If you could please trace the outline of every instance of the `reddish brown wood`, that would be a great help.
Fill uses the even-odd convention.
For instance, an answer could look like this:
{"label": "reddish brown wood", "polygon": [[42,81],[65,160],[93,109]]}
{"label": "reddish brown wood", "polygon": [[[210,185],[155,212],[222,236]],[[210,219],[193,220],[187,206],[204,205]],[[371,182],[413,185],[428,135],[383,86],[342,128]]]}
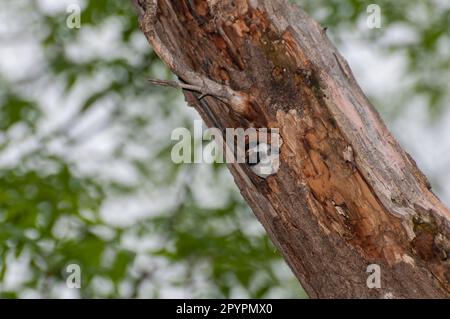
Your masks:
{"label": "reddish brown wood", "polygon": [[[410,156],[403,150],[387,128],[356,82],[347,63],[329,40],[324,29],[299,8],[281,0],[135,0],[140,12],[140,26],[156,52],[189,89],[184,92],[189,104],[195,107],[208,125],[220,128],[253,127],[279,128],[284,143],[281,149],[281,167],[278,173],[264,179],[253,174],[245,164],[229,164],[230,169],[243,195],[310,297],[445,298],[450,297],[450,212],[430,190],[429,184]],[[370,263],[381,266],[381,289],[368,289],[366,268]]]}

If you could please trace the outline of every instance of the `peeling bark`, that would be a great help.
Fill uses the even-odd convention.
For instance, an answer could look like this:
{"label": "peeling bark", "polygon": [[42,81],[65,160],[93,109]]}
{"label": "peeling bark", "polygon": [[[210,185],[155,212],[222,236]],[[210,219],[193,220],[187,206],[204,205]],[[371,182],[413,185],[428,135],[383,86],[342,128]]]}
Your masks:
{"label": "peeling bark", "polygon": [[[283,143],[280,153],[281,170],[265,179],[258,177],[244,164],[230,164],[229,168],[241,192],[310,297],[315,298],[448,298],[450,294],[450,212],[430,190],[429,182],[410,156],[400,147],[358,85],[347,63],[328,38],[324,29],[299,8],[281,0],[134,0],[140,11],[140,27],[157,53],[179,78],[187,100],[201,115],[207,125],[219,128],[279,128]],[[381,289],[369,289],[366,284],[368,264],[378,264],[381,268]]]}

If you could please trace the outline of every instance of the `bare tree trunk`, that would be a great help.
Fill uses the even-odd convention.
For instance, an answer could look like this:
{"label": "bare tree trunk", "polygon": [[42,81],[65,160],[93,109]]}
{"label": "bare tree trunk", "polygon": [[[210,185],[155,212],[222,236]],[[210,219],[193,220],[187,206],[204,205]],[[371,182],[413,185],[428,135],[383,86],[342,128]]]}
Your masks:
{"label": "bare tree trunk", "polygon": [[[156,52],[180,79],[188,102],[200,113],[207,125],[221,128],[279,128],[283,143],[280,154],[281,166],[279,171],[265,179],[257,176],[244,164],[229,164],[230,169],[243,195],[310,297],[315,298],[353,297],[362,298],[448,298],[450,294],[450,212],[430,190],[430,185],[411,157],[400,147],[357,84],[347,63],[327,37],[326,31],[299,8],[280,0],[134,0],[140,11],[140,26]],[[366,271],[369,264],[379,264],[381,271],[381,289],[371,289],[365,284],[369,275]]]}

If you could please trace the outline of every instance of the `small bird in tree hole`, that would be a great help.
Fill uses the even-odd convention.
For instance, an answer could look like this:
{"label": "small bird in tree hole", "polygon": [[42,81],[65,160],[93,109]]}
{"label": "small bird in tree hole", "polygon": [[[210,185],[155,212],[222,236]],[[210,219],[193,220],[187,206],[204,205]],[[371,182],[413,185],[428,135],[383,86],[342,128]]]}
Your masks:
{"label": "small bird in tree hole", "polygon": [[246,162],[249,167],[253,173],[260,177],[265,179],[269,176],[277,173],[279,169],[280,164],[279,157],[279,147],[274,147],[269,144],[265,143],[259,143],[259,144],[251,146],[250,147],[246,154]]}

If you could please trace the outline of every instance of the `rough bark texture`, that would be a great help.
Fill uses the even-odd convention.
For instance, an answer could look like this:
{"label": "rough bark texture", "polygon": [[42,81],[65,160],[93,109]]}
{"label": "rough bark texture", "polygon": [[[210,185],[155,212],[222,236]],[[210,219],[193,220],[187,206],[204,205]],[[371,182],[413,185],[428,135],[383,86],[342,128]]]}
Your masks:
{"label": "rough bark texture", "polygon": [[[283,142],[280,155],[281,167],[277,174],[264,179],[254,175],[245,164],[229,164],[230,169],[243,195],[311,298],[353,297],[360,298],[448,298],[450,294],[450,212],[432,192],[426,178],[390,133],[356,82],[347,63],[327,37],[326,31],[299,8],[280,0],[136,0],[140,13],[140,26],[156,52],[188,88],[184,92],[189,104],[197,109],[207,125],[221,128],[279,128]],[[379,264],[381,268],[381,289],[369,289],[366,284],[367,276],[366,269],[369,264]]]}

